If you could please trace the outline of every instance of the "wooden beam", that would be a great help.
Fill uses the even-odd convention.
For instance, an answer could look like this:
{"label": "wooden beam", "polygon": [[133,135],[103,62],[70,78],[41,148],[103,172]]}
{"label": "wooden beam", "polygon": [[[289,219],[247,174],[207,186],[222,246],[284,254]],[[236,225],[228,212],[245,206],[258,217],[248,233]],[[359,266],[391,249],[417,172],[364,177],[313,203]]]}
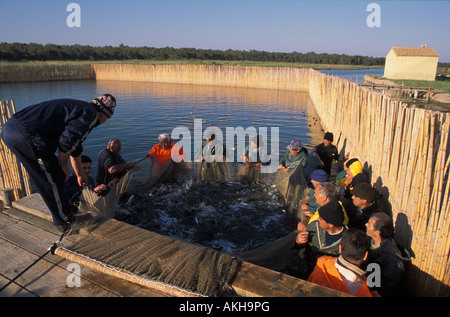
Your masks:
{"label": "wooden beam", "polygon": [[344,293],[308,282],[288,275],[265,268],[246,262],[244,262],[231,285],[233,289],[239,296],[248,297],[346,297],[351,296]]}

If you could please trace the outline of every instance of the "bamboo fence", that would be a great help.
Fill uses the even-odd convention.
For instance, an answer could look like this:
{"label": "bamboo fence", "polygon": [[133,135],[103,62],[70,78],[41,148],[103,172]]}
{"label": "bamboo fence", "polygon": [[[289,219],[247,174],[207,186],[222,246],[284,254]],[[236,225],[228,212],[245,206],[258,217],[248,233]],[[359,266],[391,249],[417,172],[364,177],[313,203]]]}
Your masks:
{"label": "bamboo fence", "polygon": [[449,197],[450,183],[448,179],[450,159],[449,152],[450,114],[411,107],[404,103],[391,100],[385,96],[345,80],[316,72],[311,74],[309,92],[324,128],[339,135],[338,147],[345,145],[352,157],[357,157],[366,164],[365,168],[371,173],[373,183],[378,189],[387,188],[394,218],[396,222],[396,242],[413,251],[413,276],[409,276],[410,288],[413,294],[419,296],[449,296],[449,290],[450,210]]}
{"label": "bamboo fence", "polygon": [[[0,183],[1,189],[5,189],[9,188],[13,189],[13,199],[17,200],[32,193],[30,179],[28,174],[21,163],[19,163],[16,157],[4,143],[0,139]],[[16,110],[15,108],[14,101],[2,100],[0,103],[0,113],[1,117],[0,124],[0,130],[6,122]]]}
{"label": "bamboo fence", "polygon": [[[449,152],[450,114],[411,107],[404,103],[392,100],[386,96],[338,77],[326,75],[311,69],[289,68],[245,67],[194,65],[129,65],[93,64],[93,69],[96,80],[121,80],[253,88],[308,91],[323,127],[337,136],[336,145],[360,160],[368,171],[375,187],[388,196],[396,229],[395,239],[398,243],[411,251],[413,268],[408,277],[409,286],[412,294],[416,296],[448,296],[450,285],[450,265],[449,254],[450,246],[449,179],[450,159]],[[14,160],[5,153],[2,146],[2,169],[5,162],[13,164]]]}

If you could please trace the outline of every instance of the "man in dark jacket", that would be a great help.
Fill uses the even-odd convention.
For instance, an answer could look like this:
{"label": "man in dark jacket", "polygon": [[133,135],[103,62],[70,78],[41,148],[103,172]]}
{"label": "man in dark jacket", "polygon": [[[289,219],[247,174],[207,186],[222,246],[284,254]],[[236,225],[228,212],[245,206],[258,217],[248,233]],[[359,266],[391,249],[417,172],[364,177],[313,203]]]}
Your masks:
{"label": "man in dark jacket", "polygon": [[356,208],[355,210],[350,209],[348,214],[349,218],[349,222],[348,226],[352,228],[356,228],[364,231],[366,227],[365,226],[369,219],[374,213],[382,211],[379,207],[377,202],[376,195],[376,190],[368,183],[363,182],[356,185],[351,191],[353,203]]}
{"label": "man in dark jacket", "polygon": [[[74,218],[68,199],[64,193],[64,183],[70,175],[69,160],[77,177],[78,184],[83,187],[88,184],[88,179],[82,169],[81,154],[83,150],[82,143],[86,138],[93,128],[103,123],[113,115],[116,105],[116,100],[111,94],[105,94],[94,99],[90,102],[70,99],[59,99],[47,101],[28,107],[18,112],[9,119],[3,127],[1,133],[1,138],[21,162],[29,174],[41,196],[52,214],[54,224],[60,231],[65,232]],[[54,154],[58,150],[59,158]]]}
{"label": "man in dark jacket", "polygon": [[[311,150],[317,153],[323,164],[323,169],[330,175],[333,160],[340,161],[340,156],[336,146],[332,144],[334,138],[333,133],[329,132],[325,132],[323,143],[316,146]],[[349,152],[345,157],[342,162],[348,159]]]}
{"label": "man in dark jacket", "polygon": [[108,143],[107,147],[100,151],[97,157],[97,170],[96,183],[99,187],[103,185],[104,189],[100,193],[101,196],[105,196],[109,193],[111,188],[114,187],[127,172],[130,169],[138,170],[140,166],[137,166],[135,162],[128,162],[124,160],[120,154],[122,148],[122,144],[120,140],[116,138],[112,138]]}
{"label": "man in dark jacket", "polygon": [[372,215],[366,225],[366,233],[372,240],[371,247],[368,256],[367,263],[377,263],[380,267],[380,271],[381,275],[380,284],[372,287],[375,290],[383,297],[399,296],[404,295],[404,274],[405,270],[404,261],[408,261],[410,259],[403,258],[401,253],[393,239],[393,234],[394,230],[392,218],[383,212],[379,212]]}

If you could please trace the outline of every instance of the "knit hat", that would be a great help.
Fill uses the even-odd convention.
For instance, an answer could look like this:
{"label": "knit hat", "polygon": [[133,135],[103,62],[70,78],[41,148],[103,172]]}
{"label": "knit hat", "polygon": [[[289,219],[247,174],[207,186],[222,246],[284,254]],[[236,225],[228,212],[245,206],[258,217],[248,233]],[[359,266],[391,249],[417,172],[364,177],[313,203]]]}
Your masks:
{"label": "knit hat", "polygon": [[110,94],[106,94],[97,97],[90,102],[95,106],[97,110],[103,112],[108,118],[112,118],[116,105],[116,99]]}
{"label": "knit hat", "polygon": [[368,183],[363,182],[356,185],[354,187],[351,191],[352,194],[357,197],[361,199],[367,200],[367,202],[372,203],[375,199],[375,189]]}
{"label": "knit hat", "polygon": [[302,143],[300,141],[296,140],[292,140],[290,144],[287,147],[288,150],[298,150],[302,148]]}
{"label": "knit hat", "polygon": [[333,133],[329,132],[326,132],[324,136],[324,139],[329,141],[332,142],[333,142],[334,136],[333,137]]}
{"label": "knit hat", "polygon": [[328,176],[326,172],[323,170],[319,169],[312,172],[310,177],[312,181],[313,180],[319,182],[325,182],[328,180]]}
{"label": "knit hat", "polygon": [[319,216],[327,223],[336,226],[342,226],[344,221],[344,215],[343,210],[341,204],[336,200],[334,199],[322,206],[318,209]]}

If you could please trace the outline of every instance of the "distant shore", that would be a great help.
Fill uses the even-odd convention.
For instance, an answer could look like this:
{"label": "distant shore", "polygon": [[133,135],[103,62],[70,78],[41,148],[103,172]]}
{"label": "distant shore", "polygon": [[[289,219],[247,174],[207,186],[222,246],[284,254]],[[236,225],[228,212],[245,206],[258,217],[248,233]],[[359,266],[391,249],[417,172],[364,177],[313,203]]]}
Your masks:
{"label": "distant shore", "polygon": [[0,66],[6,66],[10,65],[19,66],[38,66],[42,65],[53,66],[67,65],[78,66],[84,66],[94,64],[125,64],[148,65],[209,65],[232,66],[244,66],[267,67],[282,67],[305,68],[311,68],[319,70],[327,69],[340,70],[376,69],[382,69],[383,66],[346,65],[342,64],[324,64],[302,63],[274,62],[240,61],[208,60],[186,59],[178,59],[176,60],[122,60],[100,61],[20,61],[16,62],[8,61],[0,61]]}

